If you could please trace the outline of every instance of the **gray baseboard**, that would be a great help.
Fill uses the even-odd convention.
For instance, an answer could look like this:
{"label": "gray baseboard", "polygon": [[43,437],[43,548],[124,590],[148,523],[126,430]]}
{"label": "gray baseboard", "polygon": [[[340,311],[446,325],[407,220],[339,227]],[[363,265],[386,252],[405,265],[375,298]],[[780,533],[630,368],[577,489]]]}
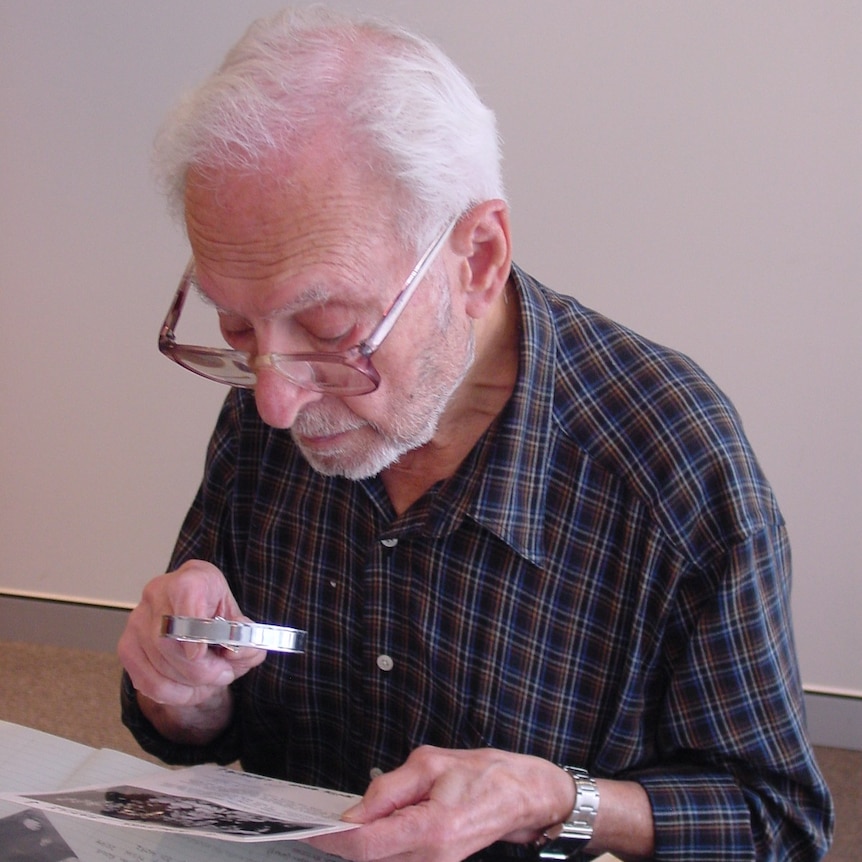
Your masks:
{"label": "gray baseboard", "polygon": [[[0,639],[114,653],[129,612],[127,608],[100,606],[82,603],[6,595],[0,594]],[[807,691],[805,697],[809,731],[815,745],[857,750],[862,751],[862,697],[833,695],[815,691]]]}
{"label": "gray baseboard", "polygon": [[124,629],[129,609],[58,600],[26,597],[0,594],[0,639],[28,643],[37,643],[77,649],[87,649],[99,652],[114,652],[120,635]]}
{"label": "gray baseboard", "polygon": [[806,691],[805,698],[808,727],[811,738],[815,745],[862,751],[862,697],[847,695],[824,694],[820,692]]}

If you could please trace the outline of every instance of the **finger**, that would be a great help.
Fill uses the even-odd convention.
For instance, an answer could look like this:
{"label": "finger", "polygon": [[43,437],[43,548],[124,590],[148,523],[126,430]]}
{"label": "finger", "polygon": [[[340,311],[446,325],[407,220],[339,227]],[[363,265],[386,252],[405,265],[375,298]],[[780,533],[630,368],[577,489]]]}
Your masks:
{"label": "finger", "polygon": [[401,860],[414,862],[457,862],[493,843],[485,834],[466,830],[456,814],[430,801],[400,809],[386,817],[361,826],[358,829],[309,839],[309,843],[319,850],[359,862],[379,862]]}
{"label": "finger", "polygon": [[343,813],[341,818],[349,822],[367,823],[382,817],[386,817],[398,810],[427,798],[442,770],[442,766],[437,764],[435,757],[436,749],[428,746],[413,752],[402,766],[373,780],[362,799],[354,806]]}
{"label": "finger", "polygon": [[[244,671],[244,666],[229,662],[201,644],[181,643],[150,635],[151,626],[145,622],[141,624],[130,624],[122,637],[118,648],[125,667],[138,691],[158,702],[189,705],[208,698],[214,688],[227,686]],[[142,626],[146,630],[144,635],[138,634]]]}
{"label": "finger", "polygon": [[133,682],[138,690],[159,703],[186,706],[194,705],[208,699],[217,690],[230,685],[237,676],[237,669],[229,663],[204,649],[201,658],[191,662],[183,656],[184,644],[171,644],[167,653],[157,650],[143,653],[143,668],[138,668],[140,672],[136,677],[133,667],[128,667]]}
{"label": "finger", "polygon": [[241,611],[224,576],[218,568],[204,561],[193,560],[185,563],[176,571],[154,578],[145,586],[140,604],[133,610],[118,647],[122,661],[138,691],[155,701],[181,706],[193,705],[208,699],[215,691],[228,685],[265,659],[265,651],[248,648],[234,650],[214,649],[203,643],[178,642],[161,636],[163,616],[168,615],[249,620]]}

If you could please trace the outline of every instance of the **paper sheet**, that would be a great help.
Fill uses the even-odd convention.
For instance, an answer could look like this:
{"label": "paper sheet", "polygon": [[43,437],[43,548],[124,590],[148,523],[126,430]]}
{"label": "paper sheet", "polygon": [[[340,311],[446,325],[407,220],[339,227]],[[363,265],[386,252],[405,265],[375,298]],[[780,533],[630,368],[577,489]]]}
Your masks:
{"label": "paper sheet", "polygon": [[[111,823],[94,828],[93,821],[45,811],[26,805],[0,800],[0,861],[26,859],[30,862],[64,862],[69,859],[84,862],[281,862],[336,862],[334,858],[297,841],[257,844],[240,844],[176,833],[149,832]],[[18,791],[48,792],[75,786],[135,781],[144,776],[152,778],[172,773],[149,762],[110,750],[99,750],[22,726],[0,721],[0,792],[11,793]]]}

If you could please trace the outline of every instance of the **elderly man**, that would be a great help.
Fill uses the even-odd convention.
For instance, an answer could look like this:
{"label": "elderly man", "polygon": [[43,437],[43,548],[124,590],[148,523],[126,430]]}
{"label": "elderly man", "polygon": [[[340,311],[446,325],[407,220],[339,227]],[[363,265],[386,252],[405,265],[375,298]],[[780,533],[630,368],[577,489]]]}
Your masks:
{"label": "elderly man", "polygon": [[[818,859],[829,845],[832,805],[804,732],[801,691],[789,620],[789,552],[783,519],[729,403],[694,363],[541,286],[513,264],[494,118],[456,68],[432,45],[396,28],[315,13],[281,15],[253,26],[215,75],[176,110],[159,139],[158,161],[186,225],[193,256],[162,332],[162,351],[192,371],[232,386],[211,441],[203,483],[184,525],[168,573],[149,582],[122,638],[124,719],[145,748],[174,763],[239,760],[251,771],[365,794],[344,817],[362,826],[315,843],[348,858],[462,859],[480,851],[561,859],[610,850],[622,859]],[[159,637],[163,614],[261,620],[308,630],[308,648],[303,655],[210,649]],[[183,301],[198,291],[211,303],[227,348],[189,348],[175,334]]]}

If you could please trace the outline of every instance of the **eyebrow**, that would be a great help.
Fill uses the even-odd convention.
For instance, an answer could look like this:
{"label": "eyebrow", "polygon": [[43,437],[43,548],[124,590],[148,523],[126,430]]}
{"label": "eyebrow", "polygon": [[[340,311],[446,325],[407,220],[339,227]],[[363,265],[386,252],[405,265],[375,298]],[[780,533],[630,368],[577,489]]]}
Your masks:
{"label": "eyebrow", "polygon": [[[263,320],[270,320],[288,313],[294,313],[317,307],[322,307],[333,300],[333,291],[321,283],[316,283],[305,289],[297,298],[290,302],[274,309],[263,316]],[[221,314],[230,315],[235,313],[218,305],[202,288],[194,272],[191,281],[195,291],[204,304],[214,309]]]}

